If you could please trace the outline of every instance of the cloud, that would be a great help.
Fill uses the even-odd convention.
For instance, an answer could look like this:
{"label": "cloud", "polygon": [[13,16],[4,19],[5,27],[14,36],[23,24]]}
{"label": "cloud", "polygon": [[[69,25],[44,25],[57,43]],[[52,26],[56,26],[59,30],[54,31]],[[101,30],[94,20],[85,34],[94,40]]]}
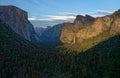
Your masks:
{"label": "cloud", "polygon": [[65,12],[61,12],[60,14],[68,16],[74,16],[79,15],[77,13]]}
{"label": "cloud", "polygon": [[93,12],[86,13],[93,16],[101,16],[108,15],[112,14],[112,12],[105,10],[97,10],[94,12]]}
{"label": "cloud", "polygon": [[40,18],[32,17],[28,18],[29,20],[34,21],[34,20],[39,21],[66,21],[73,20],[77,17],[72,15],[70,16],[71,15],[67,16],[69,15],[64,16],[66,15],[58,16],[48,15],[48,17],[46,18]]}
{"label": "cloud", "polygon": [[86,13],[86,14],[72,13],[70,12],[61,12],[56,15],[45,15],[44,14],[45,18],[39,18],[35,16],[33,16],[29,18],[28,18],[34,26],[38,27],[42,27],[51,26],[61,23],[68,22],[73,22],[77,15],[81,15],[85,16],[87,14],[93,16],[94,17],[103,16],[111,14],[112,12],[104,10],[97,10],[95,11]]}
{"label": "cloud", "polygon": [[70,20],[75,19],[75,16],[69,16],[71,15],[67,16],[49,16],[49,18],[48,19],[52,21],[59,20]]}
{"label": "cloud", "polygon": [[[70,21],[75,19],[78,14],[77,13],[65,12],[61,12],[59,13],[57,14],[59,15],[46,15],[46,18],[38,18],[34,16],[33,16],[29,18],[28,19],[32,21],[44,21],[51,22],[55,21],[53,22],[58,21]],[[86,13],[87,14],[95,17],[99,16],[103,16],[111,14],[112,12],[104,10],[95,10],[97,11]],[[79,14],[82,15],[86,15],[84,14]]]}
{"label": "cloud", "polygon": [[37,16],[32,16],[27,19],[33,21],[35,20],[37,20],[39,19],[35,17]]}
{"label": "cloud", "polygon": [[36,20],[38,19],[34,17],[30,17],[30,18],[27,19],[29,20]]}
{"label": "cloud", "polygon": [[52,26],[60,23],[69,22],[74,22],[72,21],[76,18],[76,14],[66,12],[61,14],[55,15],[46,15],[46,18],[38,18],[34,16],[33,16],[29,18],[28,18],[35,27],[41,27]]}

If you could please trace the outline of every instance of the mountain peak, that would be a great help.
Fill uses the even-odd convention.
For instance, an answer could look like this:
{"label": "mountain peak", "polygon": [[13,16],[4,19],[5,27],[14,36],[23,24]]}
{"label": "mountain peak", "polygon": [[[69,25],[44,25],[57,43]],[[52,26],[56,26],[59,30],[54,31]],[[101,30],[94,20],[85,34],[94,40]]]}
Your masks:
{"label": "mountain peak", "polygon": [[75,22],[78,21],[82,21],[80,22],[84,23],[89,21],[90,22],[94,21],[94,17],[93,17],[89,15],[81,16],[83,15],[77,15],[75,21]]}
{"label": "mountain peak", "polygon": [[8,5],[6,6],[0,6],[0,8],[9,8],[10,10],[10,8],[22,10],[22,11],[27,12],[21,9],[16,6],[12,5]]}
{"label": "mountain peak", "polygon": [[[24,19],[28,19],[28,17],[27,12],[17,7],[12,5],[7,5],[9,6],[0,6],[0,18],[2,20],[4,19],[2,18],[1,17],[5,17],[7,18],[3,20],[5,20],[8,19],[6,16],[7,13],[10,17],[11,14],[11,16],[15,16],[17,13],[19,15]],[[5,14],[5,13],[6,13],[6,14]],[[15,15],[14,15],[14,14],[15,14]]]}
{"label": "mountain peak", "polygon": [[90,25],[90,24],[94,22],[95,18],[91,17],[93,16],[87,15],[83,16],[81,15],[77,15],[75,21],[74,19],[74,24],[75,30],[78,30],[84,27],[86,27]]}
{"label": "mountain peak", "polygon": [[115,10],[115,13],[120,13],[120,9],[119,8],[116,12]]}
{"label": "mountain peak", "polygon": [[80,19],[85,17],[81,15],[77,15],[76,18],[77,19],[79,20]]}
{"label": "mountain peak", "polygon": [[111,15],[114,16],[116,17],[116,16],[119,17],[120,17],[120,9],[116,11]]}
{"label": "mountain peak", "polygon": [[26,13],[27,16],[27,11],[25,11],[13,5],[8,5],[6,6],[0,6],[0,11],[1,9],[14,11],[17,10],[15,11],[20,11]]}

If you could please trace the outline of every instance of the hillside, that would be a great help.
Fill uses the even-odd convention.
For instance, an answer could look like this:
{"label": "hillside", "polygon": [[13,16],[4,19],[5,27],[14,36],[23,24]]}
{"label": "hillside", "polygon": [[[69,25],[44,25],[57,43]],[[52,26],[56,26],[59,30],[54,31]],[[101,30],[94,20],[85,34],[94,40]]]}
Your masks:
{"label": "hillside", "polygon": [[[68,65],[65,65],[67,69],[68,66],[68,71],[65,71],[71,73],[67,75],[68,77],[68,78],[79,78],[77,77],[84,78],[119,78],[120,76],[118,73],[119,73],[120,69],[120,62],[119,58],[120,54],[120,36],[118,35],[113,37],[112,37],[107,40],[104,41],[98,44],[91,48],[86,50],[87,51],[82,51],[82,53],[79,52],[74,50],[73,52],[70,48],[69,50],[67,49],[63,49],[63,48],[62,46],[61,50],[62,51],[58,51],[64,55],[63,58],[65,59],[64,62]],[[73,46],[74,47],[69,47],[71,48],[75,47],[74,48],[78,49],[81,48],[77,44],[77,47]],[[69,77],[71,74],[72,74],[72,77]],[[60,48],[58,49],[60,50]],[[70,64],[70,68],[69,66]]]}
{"label": "hillside", "polygon": [[[29,41],[25,39],[21,36],[15,32],[6,24],[2,21],[0,21],[0,78],[10,78],[8,77],[13,78],[34,78],[34,76],[37,77],[45,78],[47,74],[48,75],[50,74],[46,73],[48,74],[45,73],[48,71],[48,72],[53,71],[51,68],[49,69],[46,71],[46,68],[53,67],[55,64],[54,63],[54,61],[56,61],[54,56],[56,55],[54,52],[54,54],[50,52],[45,50],[45,51],[42,50],[37,46],[33,43],[32,43]],[[52,62],[54,64],[53,66],[48,66],[51,65]]]}
{"label": "hillside", "polygon": [[9,47],[12,51],[12,49],[15,50],[13,49],[19,50],[21,49],[17,49],[21,47],[22,49],[22,47],[27,49],[32,48],[34,48],[34,45],[27,40],[25,39],[21,36],[14,32],[10,27],[0,20],[0,46],[1,50],[0,48],[1,51],[3,47],[3,51],[4,49],[9,50]]}

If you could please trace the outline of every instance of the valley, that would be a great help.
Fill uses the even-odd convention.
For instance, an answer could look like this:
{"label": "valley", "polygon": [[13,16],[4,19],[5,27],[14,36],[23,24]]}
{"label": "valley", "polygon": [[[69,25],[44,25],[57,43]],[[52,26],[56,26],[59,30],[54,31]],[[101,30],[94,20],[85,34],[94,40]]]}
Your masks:
{"label": "valley", "polygon": [[15,6],[0,6],[0,78],[119,78],[120,76],[119,71],[120,73],[120,62],[119,58],[120,54],[120,10],[115,11],[113,14],[102,17],[93,17],[88,15],[84,16],[80,15],[77,15],[76,18],[72,24],[72,22],[68,22],[60,24],[58,24],[52,27],[49,27],[45,29],[35,29],[33,25],[31,24],[27,18],[27,13],[24,11]]}

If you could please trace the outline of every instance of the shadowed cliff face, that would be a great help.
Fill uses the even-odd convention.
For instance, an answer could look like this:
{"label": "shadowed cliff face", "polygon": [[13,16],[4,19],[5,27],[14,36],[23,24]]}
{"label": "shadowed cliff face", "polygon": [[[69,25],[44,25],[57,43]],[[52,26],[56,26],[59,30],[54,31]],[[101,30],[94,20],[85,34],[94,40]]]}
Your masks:
{"label": "shadowed cliff face", "polygon": [[10,27],[17,33],[26,39],[30,41],[38,41],[39,39],[34,30],[33,26],[28,20],[27,12],[24,11],[14,6],[0,6],[0,19]]}
{"label": "shadowed cliff face", "polygon": [[[84,39],[88,39],[96,36],[105,31],[109,31],[111,36],[111,34],[114,35],[118,33],[120,33],[120,10],[119,10],[115,12],[111,15],[106,15],[108,16],[94,18],[90,16],[87,15],[85,16],[78,15],[75,20],[73,24],[66,24],[62,31],[61,36],[61,38],[60,38],[63,43],[73,43],[73,41],[76,42],[80,42],[84,40]],[[75,40],[77,41],[74,41]]]}

